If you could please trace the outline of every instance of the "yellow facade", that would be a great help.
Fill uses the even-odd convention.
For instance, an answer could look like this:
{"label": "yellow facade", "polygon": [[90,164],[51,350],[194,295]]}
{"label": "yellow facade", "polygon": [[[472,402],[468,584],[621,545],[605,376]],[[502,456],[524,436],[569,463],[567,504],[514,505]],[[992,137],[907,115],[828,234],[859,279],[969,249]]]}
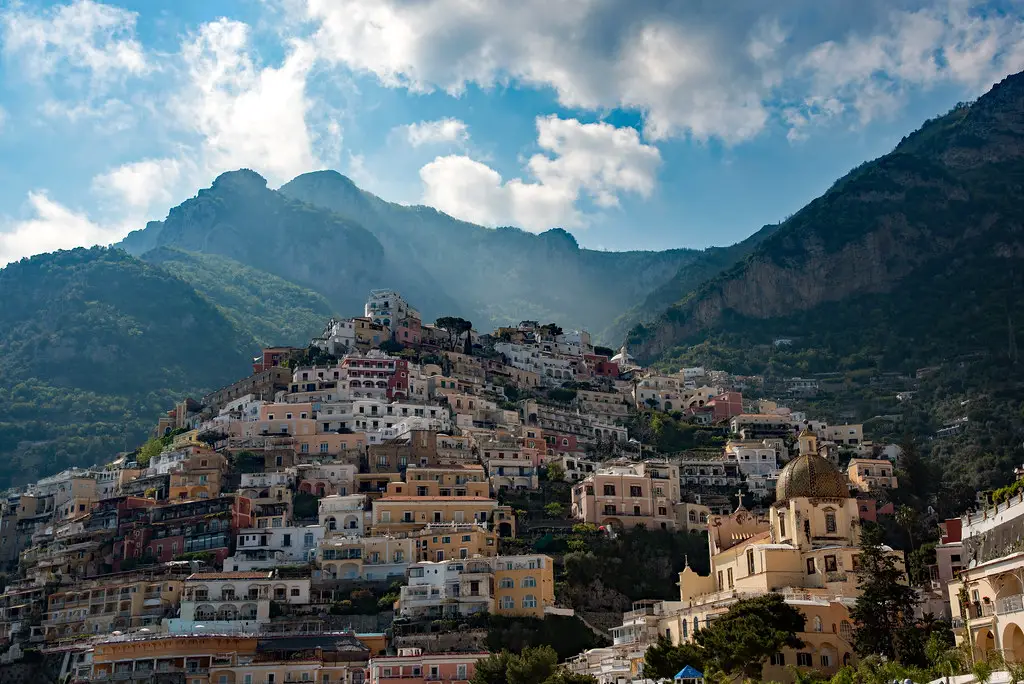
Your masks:
{"label": "yellow facade", "polygon": [[203,447],[194,447],[191,455],[183,462],[180,470],[171,473],[169,495],[170,500],[189,500],[215,498],[221,494],[223,476],[228,469],[227,461],[223,455]]}
{"label": "yellow facade", "polygon": [[511,616],[524,616],[542,618],[546,608],[555,605],[553,565],[553,559],[545,555],[529,556],[500,556],[494,559],[495,574],[494,579],[494,611],[499,614]]}
{"label": "yellow facade", "polygon": [[122,573],[117,575],[80,582],[72,588],[52,593],[49,597],[47,611],[43,624],[47,642],[82,635],[103,634],[116,630],[160,625],[163,618],[173,616],[179,603],[183,584],[180,578],[149,576],[139,573]]}
{"label": "yellow facade", "polygon": [[679,574],[680,601],[664,601],[626,613],[622,627],[614,629],[615,644],[626,652],[643,648],[660,635],[668,635],[674,643],[687,642],[741,598],[776,593],[805,616],[805,630],[797,635],[806,645],[799,650],[787,649],[773,656],[763,669],[763,681],[793,681],[793,668],[830,675],[855,658],[849,610],[856,598],[860,532],[857,500],[850,495],[845,475],[817,455],[816,437],[805,432],[800,439],[800,454],[780,473],[775,499],[767,517],[756,516],[741,508],[729,516],[713,516],[708,524],[711,572],[703,577],[687,567]]}
{"label": "yellow facade", "polygon": [[187,672],[189,684],[209,684],[211,680],[208,673],[219,657],[223,663],[224,654],[232,654],[236,657],[254,657],[258,640],[254,637],[218,636],[214,637],[182,636],[124,642],[108,642],[96,646],[93,655],[93,679],[116,679],[118,673],[137,673],[162,672]]}
{"label": "yellow facade", "polygon": [[424,529],[409,535],[415,542],[416,560],[437,562],[452,559],[464,559],[479,556],[489,557],[497,555],[498,535],[493,529],[486,529],[481,525],[469,523],[461,525],[430,525]]}

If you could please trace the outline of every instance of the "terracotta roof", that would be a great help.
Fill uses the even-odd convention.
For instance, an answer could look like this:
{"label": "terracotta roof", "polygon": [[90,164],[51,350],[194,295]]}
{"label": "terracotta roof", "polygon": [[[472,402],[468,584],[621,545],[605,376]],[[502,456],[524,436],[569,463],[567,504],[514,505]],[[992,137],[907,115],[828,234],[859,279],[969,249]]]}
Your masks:
{"label": "terracotta roof", "polygon": [[194,573],[187,578],[188,581],[197,580],[241,579],[260,580],[273,579],[273,571],[266,571],[264,572],[204,572]]}

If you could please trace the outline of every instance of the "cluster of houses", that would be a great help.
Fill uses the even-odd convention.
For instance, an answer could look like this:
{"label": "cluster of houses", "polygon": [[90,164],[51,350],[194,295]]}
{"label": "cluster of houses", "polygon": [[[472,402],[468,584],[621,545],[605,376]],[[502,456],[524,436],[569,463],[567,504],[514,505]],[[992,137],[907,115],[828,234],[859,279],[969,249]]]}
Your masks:
{"label": "cluster of houses", "polygon": [[[545,554],[502,554],[503,542],[522,533],[514,509],[502,503],[506,493],[540,488],[542,477],[561,477],[572,485],[567,524],[589,523],[611,533],[635,526],[709,535],[713,569],[710,577],[682,572],[679,601],[644,604],[626,615],[611,648],[583,654],[569,665],[609,683],[636,677],[644,647],[660,634],[684,641],[736,597],[782,589],[814,619],[809,653],[781,654],[771,677],[784,679],[787,663],[831,671],[850,658],[848,622],[840,616],[855,591],[857,522],[886,512],[873,493],[897,487],[893,449],[865,442],[861,425],[829,425],[769,401],[746,402],[741,392],[750,380],[693,367],[667,376],[638,367],[624,348],[615,355],[594,347],[588,334],[529,321],[485,335],[426,324],[398,292],[373,291],[361,317],[331,320],[309,349],[269,348],[254,359],[252,375],[201,398],[183,400],[159,419],[151,444],[101,467],[66,471],[6,494],[0,505],[0,563],[11,571],[0,599],[0,639],[9,662],[31,647],[59,655],[66,680],[186,681],[190,684],[276,684],[303,681],[387,684],[469,680],[482,653],[387,639],[382,626],[366,629],[346,620],[356,588],[381,599],[380,607],[405,625],[489,615],[538,618],[572,615],[572,608],[555,604],[555,561]],[[720,434],[720,446],[662,455],[628,430],[639,408],[667,411]],[[767,517],[732,505],[739,488],[770,507]]]}

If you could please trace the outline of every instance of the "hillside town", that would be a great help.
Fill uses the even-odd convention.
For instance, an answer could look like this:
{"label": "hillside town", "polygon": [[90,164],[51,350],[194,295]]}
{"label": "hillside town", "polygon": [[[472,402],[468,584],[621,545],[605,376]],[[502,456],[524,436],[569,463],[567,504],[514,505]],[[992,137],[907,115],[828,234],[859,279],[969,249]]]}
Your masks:
{"label": "hillside town", "polygon": [[[564,657],[565,671],[607,684],[655,681],[645,669],[645,652],[659,643],[688,644],[742,599],[775,594],[803,615],[802,647],[781,649],[762,666],[764,681],[792,681],[799,670],[829,676],[856,660],[851,609],[858,596],[861,525],[897,515],[888,494],[899,488],[900,447],[868,440],[861,424],[832,424],[785,405],[814,390],[814,379],[796,378],[769,397],[760,378],[689,367],[670,374],[637,365],[628,350],[595,347],[588,332],[532,320],[482,333],[460,317],[427,322],[399,292],[371,291],[362,316],[332,319],[308,347],[265,348],[253,359],[252,374],[205,396],[183,398],[156,421],[149,442],[92,468],[67,470],[5,494],[0,511],[0,564],[7,570],[0,602],[0,661],[49,658],[65,681],[183,682],[190,684],[372,683],[467,682],[494,647],[486,638],[489,620],[572,623],[598,645]],[[998,650],[1009,660],[1024,661],[1024,557],[1019,552],[1024,494],[1020,486],[993,506],[947,521],[926,581],[915,582],[922,612],[950,620],[957,640],[979,655]],[[679,557],[678,594],[638,601],[608,624],[566,596],[561,541],[614,539],[640,526],[652,532],[693,537],[707,550],[706,567]],[[700,435],[692,449],[660,450],[642,414],[668,417]],[[904,554],[885,547],[903,571]]]}

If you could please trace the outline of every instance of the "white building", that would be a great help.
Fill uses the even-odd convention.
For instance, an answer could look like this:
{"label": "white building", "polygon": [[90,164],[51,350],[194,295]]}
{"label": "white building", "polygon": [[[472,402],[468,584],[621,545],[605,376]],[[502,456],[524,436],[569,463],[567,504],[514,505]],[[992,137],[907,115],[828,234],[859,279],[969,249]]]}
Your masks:
{"label": "white building", "polygon": [[352,318],[340,319],[331,318],[320,337],[313,340],[314,345],[332,355],[339,357],[355,348],[355,324]]}
{"label": "white building", "polygon": [[224,570],[246,572],[261,570],[271,570],[277,566],[309,563],[325,533],[324,527],[320,525],[312,525],[300,527],[258,528],[241,529],[238,534],[235,554],[225,559]]}
{"label": "white building", "polygon": [[393,324],[407,318],[420,319],[420,313],[410,306],[398,292],[393,290],[372,290],[365,305],[364,315],[372,319],[376,323],[389,327]]}
{"label": "white building", "polygon": [[364,536],[368,521],[369,513],[366,509],[366,496],[361,494],[325,496],[319,500],[319,522],[325,531],[327,537],[338,535],[360,537]]}
{"label": "white building", "polygon": [[272,571],[254,572],[225,572],[195,573],[186,578],[180,608],[180,617],[168,621],[168,631],[172,633],[216,633],[222,630],[226,632],[257,632],[260,626],[269,622],[271,601],[294,605],[308,605],[310,598],[310,579],[278,579]]}

